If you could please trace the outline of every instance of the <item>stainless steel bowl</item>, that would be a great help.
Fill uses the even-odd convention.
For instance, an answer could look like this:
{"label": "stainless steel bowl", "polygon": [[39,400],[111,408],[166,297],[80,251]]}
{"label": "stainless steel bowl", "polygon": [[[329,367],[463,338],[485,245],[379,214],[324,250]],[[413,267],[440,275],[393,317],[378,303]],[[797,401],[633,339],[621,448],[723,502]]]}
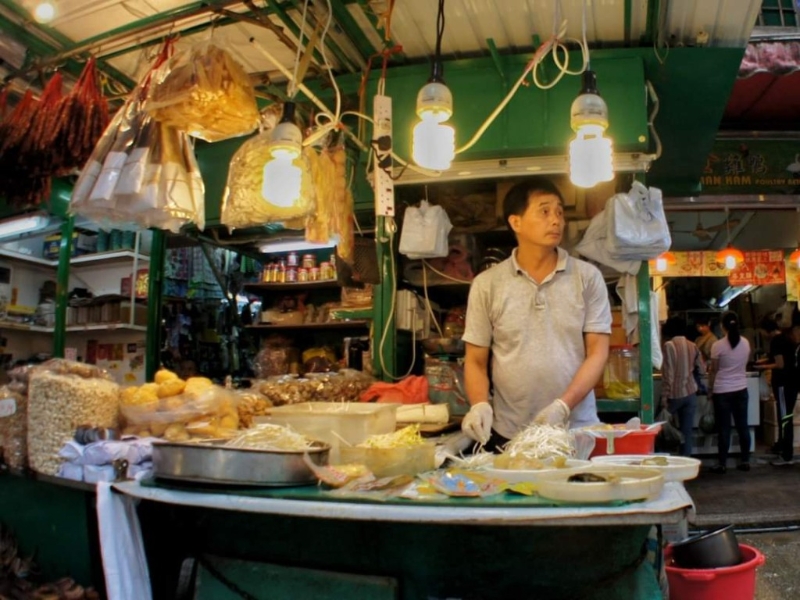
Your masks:
{"label": "stainless steel bowl", "polygon": [[430,355],[453,355],[460,356],[465,354],[465,346],[462,338],[430,338],[422,340],[423,350]]}
{"label": "stainless steel bowl", "polygon": [[313,464],[327,465],[330,446],[319,442],[313,442],[313,448],[306,451],[289,451],[285,452],[224,447],[225,440],[211,440],[197,443],[183,443],[163,441],[153,441],[153,464],[155,477],[195,482],[234,485],[267,486],[290,486],[316,483],[317,479],[302,459],[306,452]]}

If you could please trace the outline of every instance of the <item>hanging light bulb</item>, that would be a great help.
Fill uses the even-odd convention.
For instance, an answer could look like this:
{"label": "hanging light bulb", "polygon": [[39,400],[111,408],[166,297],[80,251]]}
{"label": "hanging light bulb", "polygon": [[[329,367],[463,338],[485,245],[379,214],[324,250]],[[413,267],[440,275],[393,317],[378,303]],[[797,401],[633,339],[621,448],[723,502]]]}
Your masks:
{"label": "hanging light bulb", "polygon": [[53,20],[56,14],[56,6],[54,0],[44,0],[37,4],[34,10],[34,19],[40,23],[47,23]]}
{"label": "hanging light bulb", "polygon": [[595,72],[587,69],[583,74],[583,86],[580,94],[572,103],[570,115],[570,124],[576,135],[569,143],[570,177],[572,184],[580,187],[589,188],[601,182],[610,181],[614,178],[612,140],[604,135],[608,125],[608,112],[606,104],[599,94],[597,89]]}
{"label": "hanging light bulb", "polygon": [[417,98],[417,114],[420,119],[413,131],[413,146],[412,153],[415,163],[421,167],[434,170],[445,170],[449,168],[455,156],[455,131],[452,125],[445,123],[453,114],[453,104],[451,92],[441,80],[432,78],[419,92]]}
{"label": "hanging light bulb", "polygon": [[417,97],[416,112],[421,121],[414,127],[412,142],[412,158],[417,165],[424,168],[441,171],[449,169],[455,156],[455,128],[446,122],[453,114],[453,96],[443,79],[443,66],[441,60],[441,44],[445,25],[444,0],[438,0],[436,44],[431,76],[427,83],[420,90]]}
{"label": "hanging light bulb", "polygon": [[295,163],[302,153],[302,133],[294,122],[295,104],[288,101],[284,106],[282,118],[273,130],[270,145],[270,153],[271,157],[266,163],[263,170],[262,197],[269,203],[279,207],[290,207],[300,200],[301,193],[302,169]]}
{"label": "hanging light bulb", "polygon": [[661,272],[666,271],[669,265],[673,265],[677,263],[677,259],[674,253],[667,251],[661,254],[655,259],[655,263],[656,271]]}
{"label": "hanging light bulb", "polygon": [[727,270],[732,270],[738,267],[744,260],[744,256],[742,252],[735,248],[728,246],[728,247],[718,252],[715,257],[716,262],[724,266]]}

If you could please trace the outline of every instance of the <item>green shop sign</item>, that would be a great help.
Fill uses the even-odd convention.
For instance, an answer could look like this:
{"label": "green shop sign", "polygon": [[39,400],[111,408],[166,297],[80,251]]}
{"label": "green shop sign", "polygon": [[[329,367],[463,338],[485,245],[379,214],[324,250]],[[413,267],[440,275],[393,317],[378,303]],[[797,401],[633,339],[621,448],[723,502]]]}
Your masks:
{"label": "green shop sign", "polygon": [[706,163],[701,181],[704,194],[800,194],[800,140],[740,139],[725,139],[716,141]]}

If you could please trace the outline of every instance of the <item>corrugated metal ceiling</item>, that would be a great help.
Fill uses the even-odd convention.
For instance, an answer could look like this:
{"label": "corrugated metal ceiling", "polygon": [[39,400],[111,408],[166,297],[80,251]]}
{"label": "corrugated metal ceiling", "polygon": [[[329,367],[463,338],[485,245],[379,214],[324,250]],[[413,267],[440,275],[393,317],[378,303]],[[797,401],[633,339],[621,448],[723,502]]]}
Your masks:
{"label": "corrugated metal ceiling", "polygon": [[[287,1],[257,0],[253,2],[164,0],[59,0],[57,17],[47,26],[37,28],[29,17],[39,0],[0,0],[0,28],[8,30],[7,23],[27,27],[28,33],[48,43],[54,54],[83,47],[135,81],[143,67],[143,58],[154,50],[141,47],[170,33],[183,33],[182,43],[188,43],[209,35],[204,29],[217,22],[213,35],[222,39],[251,73],[266,73],[274,83],[286,80],[259,48],[272,54],[284,67],[290,68],[294,61],[303,4],[302,0]],[[667,45],[695,45],[699,41],[710,46],[744,47],[760,10],[761,0],[674,0],[658,3],[645,0],[447,0],[445,28],[442,53],[454,58],[487,54],[490,38],[501,51],[528,51],[534,46],[534,40],[548,38],[558,14],[568,22],[567,36],[580,39],[583,12],[585,8],[587,36],[591,48],[655,43],[650,35],[656,30],[658,50],[665,53]],[[389,0],[331,0],[335,17],[330,32],[328,58],[336,73],[359,71],[368,57],[366,51],[383,48]],[[429,0],[395,0],[391,21],[391,40],[403,46],[404,58],[418,61],[432,55],[435,41],[436,2]],[[309,10],[311,23],[323,22],[327,12],[325,0],[311,0]],[[274,29],[283,28],[284,42],[271,30],[252,23],[253,8],[259,17],[270,19]],[[252,16],[250,21],[232,20],[226,11]],[[317,73],[321,71],[321,58],[316,56]],[[49,58],[38,53],[32,60]],[[120,33],[120,27],[131,30],[129,34]],[[701,31],[709,36],[703,42]]]}

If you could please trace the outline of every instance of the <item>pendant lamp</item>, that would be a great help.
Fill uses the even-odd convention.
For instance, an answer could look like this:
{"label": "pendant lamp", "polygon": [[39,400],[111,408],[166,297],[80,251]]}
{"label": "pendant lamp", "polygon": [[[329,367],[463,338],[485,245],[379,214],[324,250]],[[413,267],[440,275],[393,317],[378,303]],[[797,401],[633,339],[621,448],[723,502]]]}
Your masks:
{"label": "pendant lamp", "polygon": [[677,264],[677,259],[674,253],[667,251],[659,255],[655,260],[655,268],[657,272],[663,272],[667,270],[668,266]]}
{"label": "pendant lamp", "polygon": [[715,259],[717,263],[723,265],[726,269],[731,270],[737,268],[740,264],[744,262],[744,256],[742,252],[731,246],[729,215],[729,209],[726,207],[725,211],[726,215],[725,219],[727,235],[727,246],[716,254]]}
{"label": "pendant lamp", "polygon": [[611,181],[614,176],[612,140],[604,135],[608,125],[608,112],[606,104],[599,94],[595,73],[588,68],[583,74],[583,84],[581,93],[572,103],[570,114],[570,124],[576,134],[569,144],[570,180],[577,187],[590,188],[601,182]]}
{"label": "pendant lamp", "polygon": [[51,22],[55,17],[57,13],[56,3],[55,0],[41,0],[35,7],[33,15],[36,21],[43,24]]}
{"label": "pendant lamp", "polygon": [[283,113],[280,121],[273,130],[270,145],[270,157],[265,164],[263,170],[262,197],[269,203],[279,207],[290,207],[300,200],[301,193],[302,169],[297,163],[302,151],[302,133],[299,128],[294,122],[295,105],[292,101],[284,104]]}
{"label": "pendant lamp", "polygon": [[449,169],[455,156],[455,128],[447,122],[453,114],[453,101],[452,94],[444,82],[441,58],[441,42],[445,25],[444,0],[438,1],[436,47],[430,80],[420,89],[417,98],[416,112],[420,120],[414,128],[412,142],[412,156],[415,163],[422,168],[441,171]]}

